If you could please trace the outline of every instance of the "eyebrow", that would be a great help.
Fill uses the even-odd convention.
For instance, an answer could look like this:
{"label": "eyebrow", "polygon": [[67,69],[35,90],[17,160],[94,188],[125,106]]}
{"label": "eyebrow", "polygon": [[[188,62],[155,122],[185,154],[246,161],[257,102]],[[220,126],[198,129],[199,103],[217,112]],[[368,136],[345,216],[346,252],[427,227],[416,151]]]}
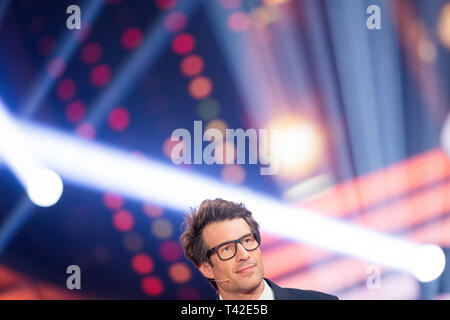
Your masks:
{"label": "eyebrow", "polygon": [[246,236],[253,234],[253,232],[249,232],[249,233],[244,234],[241,236],[235,239],[231,240],[225,241],[214,246],[213,245],[211,249],[222,245],[230,242],[234,242],[234,241],[243,237]]}

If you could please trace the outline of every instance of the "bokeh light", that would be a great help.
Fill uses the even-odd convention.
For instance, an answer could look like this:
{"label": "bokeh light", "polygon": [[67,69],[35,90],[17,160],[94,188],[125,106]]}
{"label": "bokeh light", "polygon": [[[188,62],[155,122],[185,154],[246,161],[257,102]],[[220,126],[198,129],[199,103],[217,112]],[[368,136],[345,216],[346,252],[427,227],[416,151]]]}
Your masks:
{"label": "bokeh light", "polygon": [[123,232],[130,231],[134,226],[134,218],[132,214],[127,210],[122,210],[115,212],[113,215],[113,226],[119,231]]}
{"label": "bokeh light", "polygon": [[[287,115],[279,118],[270,123],[268,127],[268,144],[269,155],[272,151],[276,150],[278,156],[279,166],[279,170],[278,174],[285,179],[297,179],[312,174],[318,167],[325,151],[325,138],[323,133],[318,125],[311,121],[296,115]],[[271,139],[273,134],[270,129],[277,129],[279,134]],[[276,149],[271,148],[275,145]]]}
{"label": "bokeh light", "polygon": [[76,87],[75,82],[71,79],[67,78],[60,81],[57,86],[57,94],[59,98],[63,101],[68,100],[74,97],[76,91]]}
{"label": "bokeh light", "polygon": [[204,67],[204,63],[202,58],[200,56],[196,55],[189,55],[182,60],[180,67],[182,74],[186,76],[194,76],[199,74],[203,71]]}
{"label": "bokeh light", "polygon": [[163,213],[164,212],[162,207],[155,205],[146,203],[144,204],[143,205],[143,210],[146,215],[152,218],[161,216]]}
{"label": "bokeh light", "polygon": [[202,99],[206,97],[211,94],[213,87],[212,81],[207,77],[205,76],[198,76],[190,81],[188,90],[190,95],[194,98],[197,99]]}
{"label": "bokeh light", "polygon": [[96,42],[86,44],[82,49],[81,52],[81,58],[84,63],[89,64],[97,63],[102,57],[103,52],[102,48],[100,44]]}
{"label": "bokeh light", "polygon": [[161,294],[163,292],[164,288],[163,283],[159,277],[153,276],[148,276],[143,279],[141,283],[141,286],[144,293],[150,296],[157,296]]}
{"label": "bokeh light", "polygon": [[[172,141],[170,137],[164,141],[162,149],[163,149],[163,153],[167,159],[171,159],[171,156],[172,150],[177,144],[182,143],[184,142],[182,141]],[[181,157],[181,154],[180,155]]]}
{"label": "bokeh light", "polygon": [[185,14],[181,12],[172,12],[166,16],[165,21],[164,19],[164,24],[167,29],[172,32],[179,32],[185,28],[187,23],[187,18]]}
{"label": "bokeh light", "polygon": [[58,202],[62,194],[63,190],[63,183],[59,175],[55,172],[49,169],[43,168],[38,168],[32,172],[31,171],[27,177],[26,184],[26,189],[28,196],[33,203],[39,206],[43,207],[47,207],[52,206]]}
{"label": "bokeh light", "polygon": [[68,104],[65,114],[69,122],[73,123],[77,123],[83,119],[85,115],[86,111],[86,109],[84,103],[80,100],[74,100]]}
{"label": "bokeh light", "polygon": [[222,178],[227,182],[233,184],[240,184],[244,182],[246,175],[246,173],[244,169],[241,165],[237,164],[228,164],[230,165],[225,165],[221,172]]}
{"label": "bokeh light", "polygon": [[124,202],[124,198],[117,194],[108,192],[103,195],[103,202],[105,206],[109,209],[113,210],[117,210],[121,208],[123,206]]}
{"label": "bokeh light", "polygon": [[92,84],[97,87],[101,87],[105,85],[110,81],[111,75],[111,71],[109,66],[105,64],[101,64],[93,68],[90,74],[90,79]]}
{"label": "bokeh light", "polygon": [[208,133],[206,133],[207,130],[210,129],[217,129],[221,132],[224,139],[226,138],[226,130],[228,127],[228,125],[224,120],[220,119],[214,119],[210,121],[209,121],[205,127],[204,131],[205,131],[205,137],[208,137],[209,139]]}
{"label": "bokeh light", "polygon": [[121,131],[127,128],[130,122],[130,117],[128,112],[125,108],[119,107],[112,109],[108,116],[108,124],[111,129],[115,131]]}
{"label": "bokeh light", "polygon": [[82,138],[90,140],[95,138],[96,132],[95,128],[94,127],[91,123],[86,122],[82,122],[76,129],[76,134]]}
{"label": "bokeh light", "polygon": [[158,218],[151,222],[151,231],[154,237],[158,238],[159,239],[167,239],[171,237],[173,233],[173,228],[172,224],[169,220],[162,218]]}
{"label": "bokeh light", "polygon": [[177,3],[177,0],[156,0],[156,4],[159,8],[163,10],[167,10],[171,9],[175,7]]}
{"label": "bokeh light", "polygon": [[182,262],[176,262],[169,266],[168,273],[171,280],[176,283],[179,284],[185,283],[191,279],[192,274],[191,270],[187,265],[186,263]]}
{"label": "bokeh light", "polygon": [[142,251],[143,247],[143,241],[142,237],[139,233],[135,232],[132,231],[125,234],[124,233],[123,241],[123,245],[125,249],[131,252],[137,252]]}
{"label": "bokeh light", "polygon": [[149,255],[145,254],[136,254],[132,259],[132,267],[135,272],[139,274],[145,274],[149,273],[153,270],[154,266],[154,264],[153,260]]}
{"label": "bokeh light", "polygon": [[173,40],[172,43],[172,48],[174,52],[181,55],[186,54],[190,52],[194,49],[195,44],[195,40],[193,36],[192,35],[187,33],[177,35]]}
{"label": "bokeh light", "polygon": [[205,120],[209,120],[218,116],[220,111],[220,106],[216,99],[209,97],[200,102],[197,106],[197,110],[198,114],[201,118]]}
{"label": "bokeh light", "polygon": [[178,243],[174,241],[170,240],[162,243],[160,247],[160,253],[163,259],[167,261],[174,261],[180,258],[181,256],[181,249]]}
{"label": "bokeh light", "polygon": [[130,50],[134,49],[140,45],[142,41],[143,36],[141,30],[137,28],[129,28],[123,32],[121,39],[121,45],[126,49]]}

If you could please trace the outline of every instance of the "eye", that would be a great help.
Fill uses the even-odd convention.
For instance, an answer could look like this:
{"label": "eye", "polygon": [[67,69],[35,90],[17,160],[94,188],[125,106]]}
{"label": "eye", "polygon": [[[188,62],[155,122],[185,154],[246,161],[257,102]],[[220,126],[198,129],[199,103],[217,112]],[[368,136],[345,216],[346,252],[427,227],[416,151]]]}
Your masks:
{"label": "eye", "polygon": [[233,250],[232,249],[232,244],[228,244],[226,245],[221,248],[221,252],[225,252]]}

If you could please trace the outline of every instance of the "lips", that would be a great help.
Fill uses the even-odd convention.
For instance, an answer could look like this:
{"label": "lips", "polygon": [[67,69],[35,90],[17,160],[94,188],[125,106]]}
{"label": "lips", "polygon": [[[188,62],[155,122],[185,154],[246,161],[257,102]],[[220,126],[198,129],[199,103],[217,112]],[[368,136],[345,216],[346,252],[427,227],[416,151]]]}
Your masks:
{"label": "lips", "polygon": [[237,271],[237,273],[244,273],[250,271],[251,271],[257,266],[254,264],[250,265],[244,267]]}

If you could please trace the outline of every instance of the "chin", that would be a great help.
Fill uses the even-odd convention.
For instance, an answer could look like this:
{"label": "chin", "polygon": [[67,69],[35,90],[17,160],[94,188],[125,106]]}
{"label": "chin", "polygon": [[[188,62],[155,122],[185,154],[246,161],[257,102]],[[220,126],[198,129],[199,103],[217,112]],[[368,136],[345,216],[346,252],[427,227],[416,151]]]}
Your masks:
{"label": "chin", "polygon": [[261,282],[263,278],[261,275],[255,273],[255,274],[252,275],[244,281],[242,282],[245,283],[247,288],[250,289],[252,289],[260,285]]}

